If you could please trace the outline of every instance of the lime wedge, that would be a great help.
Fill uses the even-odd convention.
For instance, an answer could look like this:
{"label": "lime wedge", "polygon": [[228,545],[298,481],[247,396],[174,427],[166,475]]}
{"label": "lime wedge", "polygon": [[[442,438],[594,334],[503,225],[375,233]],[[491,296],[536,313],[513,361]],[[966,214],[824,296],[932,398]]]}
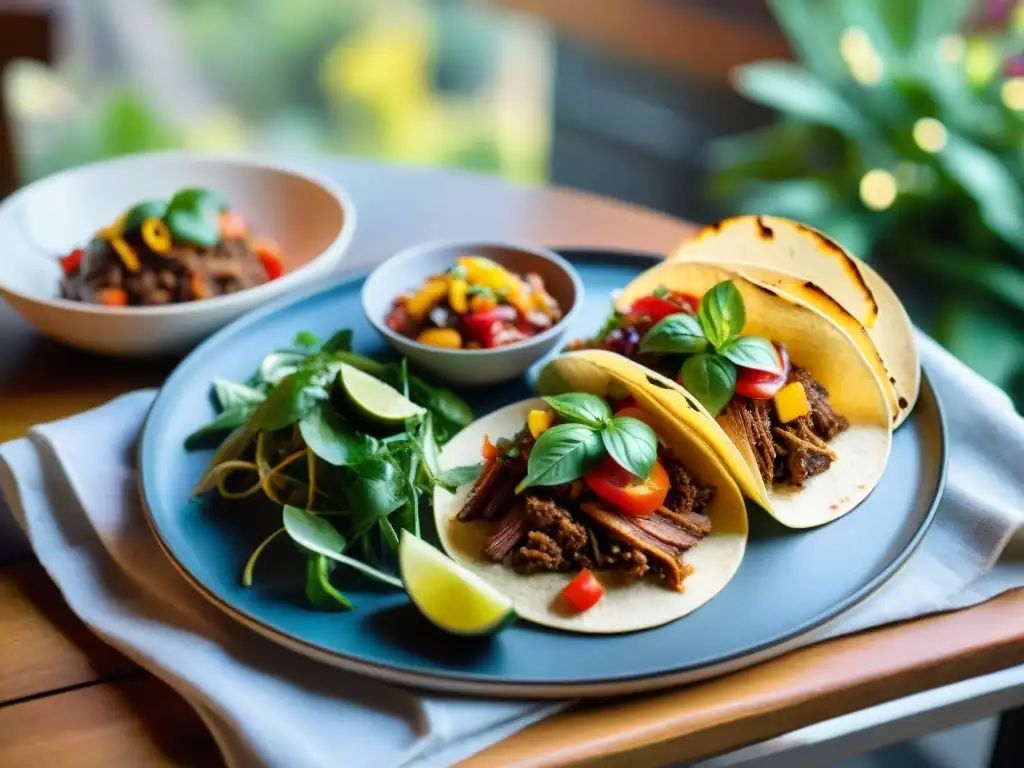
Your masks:
{"label": "lime wedge", "polygon": [[429,620],[443,630],[460,635],[485,635],[499,630],[514,618],[513,603],[479,577],[461,566],[434,547],[403,529],[399,546],[399,564],[403,582],[410,599]]}
{"label": "lime wedge", "polygon": [[343,364],[339,373],[339,380],[353,406],[367,418],[386,425],[395,425],[424,414],[426,409],[414,403],[397,390],[384,382],[352,366]]}

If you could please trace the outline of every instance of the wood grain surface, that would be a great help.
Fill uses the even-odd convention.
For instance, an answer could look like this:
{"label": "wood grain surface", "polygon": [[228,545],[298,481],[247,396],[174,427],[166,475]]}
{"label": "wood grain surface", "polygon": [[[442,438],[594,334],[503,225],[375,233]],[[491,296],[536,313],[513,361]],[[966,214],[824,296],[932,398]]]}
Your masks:
{"label": "wood grain surface", "polygon": [[[604,764],[654,765],[687,760],[729,749],[898,696],[1024,662],[1024,590],[971,609],[831,641],[729,676],[658,695],[609,702],[593,702],[530,728],[466,761],[465,766]],[[198,716],[172,691],[95,638],[73,615],[37,563],[28,561],[0,568],[0,766],[219,765],[217,750]],[[567,191],[510,186],[490,178],[444,171],[333,161],[318,164],[349,189],[359,208],[359,226],[346,267],[362,268],[418,241],[451,237],[494,237],[558,245],[581,245],[664,253],[693,231],[689,225],[652,212]],[[39,337],[7,309],[0,306],[0,439],[15,437],[32,424],[66,416],[136,387],[158,385],[175,361],[112,361],[62,348]]]}

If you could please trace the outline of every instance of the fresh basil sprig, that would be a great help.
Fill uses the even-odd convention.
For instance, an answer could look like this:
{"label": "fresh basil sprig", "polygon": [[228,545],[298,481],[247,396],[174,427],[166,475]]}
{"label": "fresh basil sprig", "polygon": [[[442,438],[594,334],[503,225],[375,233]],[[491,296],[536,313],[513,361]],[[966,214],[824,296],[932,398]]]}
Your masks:
{"label": "fresh basil sprig", "polygon": [[755,336],[740,336],[746,320],[742,295],[731,279],[720,282],[707,291],[701,299],[695,317],[682,312],[664,317],[647,332],[641,342],[641,352],[659,355],[688,355],[680,370],[680,378],[683,385],[715,417],[734,395],[738,373],[735,366],[775,373],[781,373],[777,352],[769,340]]}
{"label": "fresh basil sprig", "polygon": [[654,432],[645,422],[629,417],[613,417],[610,406],[602,397],[583,393],[570,393],[543,398],[566,422],[550,428],[543,432],[531,449],[526,476],[516,489],[517,493],[529,487],[560,485],[580,478],[589,473],[608,455],[629,472],[641,478],[647,478],[657,457],[657,438]]}

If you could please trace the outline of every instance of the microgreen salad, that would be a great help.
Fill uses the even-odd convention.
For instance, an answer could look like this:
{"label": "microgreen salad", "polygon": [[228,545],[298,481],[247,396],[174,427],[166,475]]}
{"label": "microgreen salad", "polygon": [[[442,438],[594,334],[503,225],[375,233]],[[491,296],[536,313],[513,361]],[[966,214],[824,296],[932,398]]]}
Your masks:
{"label": "microgreen salad", "polygon": [[197,449],[224,436],[205,474],[193,491],[193,497],[215,491],[222,498],[235,500],[263,498],[281,509],[281,524],[257,546],[243,569],[242,583],[251,586],[258,559],[276,539],[291,539],[306,559],[306,595],[313,606],[323,609],[354,607],[352,601],[332,583],[332,574],[340,565],[378,583],[402,589],[396,561],[401,531],[420,537],[420,507],[430,504],[435,485],[451,490],[476,478],[481,466],[465,466],[442,472],[438,464],[439,447],[474,418],[470,407],[451,391],[434,386],[409,372],[406,361],[384,363],[352,351],[352,331],[342,329],[323,343],[312,333],[299,333],[292,348],[269,353],[247,381],[214,380],[212,393],[220,413],[186,439],[186,448]]}

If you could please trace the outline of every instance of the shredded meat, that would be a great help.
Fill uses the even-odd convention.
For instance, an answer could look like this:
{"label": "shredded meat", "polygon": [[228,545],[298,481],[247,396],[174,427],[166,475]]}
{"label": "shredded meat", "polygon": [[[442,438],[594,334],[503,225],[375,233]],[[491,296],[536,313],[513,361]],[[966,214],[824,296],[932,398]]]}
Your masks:
{"label": "shredded meat", "polygon": [[778,453],[781,459],[777,466],[776,471],[779,477],[792,485],[801,486],[807,479],[827,470],[836,457],[834,453],[823,440],[814,433],[811,427],[811,420],[809,416],[803,416],[789,423],[774,429],[773,433],[780,444]]}
{"label": "shredded meat", "polygon": [[720,418],[731,425],[734,432],[744,435],[754,454],[758,469],[766,485],[772,485],[776,454],[774,441],[772,435],[772,428],[767,401],[761,400],[752,400],[738,395],[732,399]]}
{"label": "shredded meat", "polygon": [[568,564],[559,545],[545,533],[538,531],[530,531],[527,535],[527,541],[515,554],[514,564],[517,569],[527,573],[533,573],[547,571],[560,571],[565,569]]}
{"label": "shredded meat", "polygon": [[699,512],[714,498],[714,489],[709,487],[703,487],[694,482],[681,463],[663,453],[658,457],[668,473],[670,484],[670,490],[666,500],[665,505],[669,510],[678,514],[685,514],[691,512]]}
{"label": "shredded meat", "polygon": [[814,434],[827,442],[850,426],[847,418],[834,412],[828,400],[828,391],[812,377],[806,369],[795,367],[790,372],[787,383],[798,381],[803,385],[810,409],[810,418]]}
{"label": "shredded meat", "polygon": [[652,560],[657,565],[659,573],[672,589],[682,591],[682,584],[685,574],[680,560],[681,550],[652,535],[635,524],[633,520],[605,507],[602,503],[591,501],[581,503],[580,508],[592,521],[609,535],[626,543],[632,548],[644,553],[649,564]]}
{"label": "shredded meat", "polygon": [[496,562],[500,562],[512,552],[518,542],[526,534],[526,523],[523,505],[515,504],[499,521],[497,529],[487,540],[484,547],[484,554],[490,559]]}
{"label": "shredded meat", "polygon": [[526,474],[527,464],[521,457],[507,458],[503,457],[489,463],[476,481],[458,515],[458,519],[464,522],[479,519],[489,520],[495,517],[501,510],[506,508],[513,496],[515,487]]}
{"label": "shredded meat", "polygon": [[683,552],[695,546],[703,536],[693,534],[688,530],[676,524],[672,516],[661,514],[659,510],[647,516],[632,518],[633,524],[647,533]]}
{"label": "shredded meat", "polygon": [[526,521],[529,528],[545,530],[562,549],[571,552],[583,550],[587,543],[587,531],[581,524],[574,522],[570,513],[552,501],[532,495],[526,498]]}

